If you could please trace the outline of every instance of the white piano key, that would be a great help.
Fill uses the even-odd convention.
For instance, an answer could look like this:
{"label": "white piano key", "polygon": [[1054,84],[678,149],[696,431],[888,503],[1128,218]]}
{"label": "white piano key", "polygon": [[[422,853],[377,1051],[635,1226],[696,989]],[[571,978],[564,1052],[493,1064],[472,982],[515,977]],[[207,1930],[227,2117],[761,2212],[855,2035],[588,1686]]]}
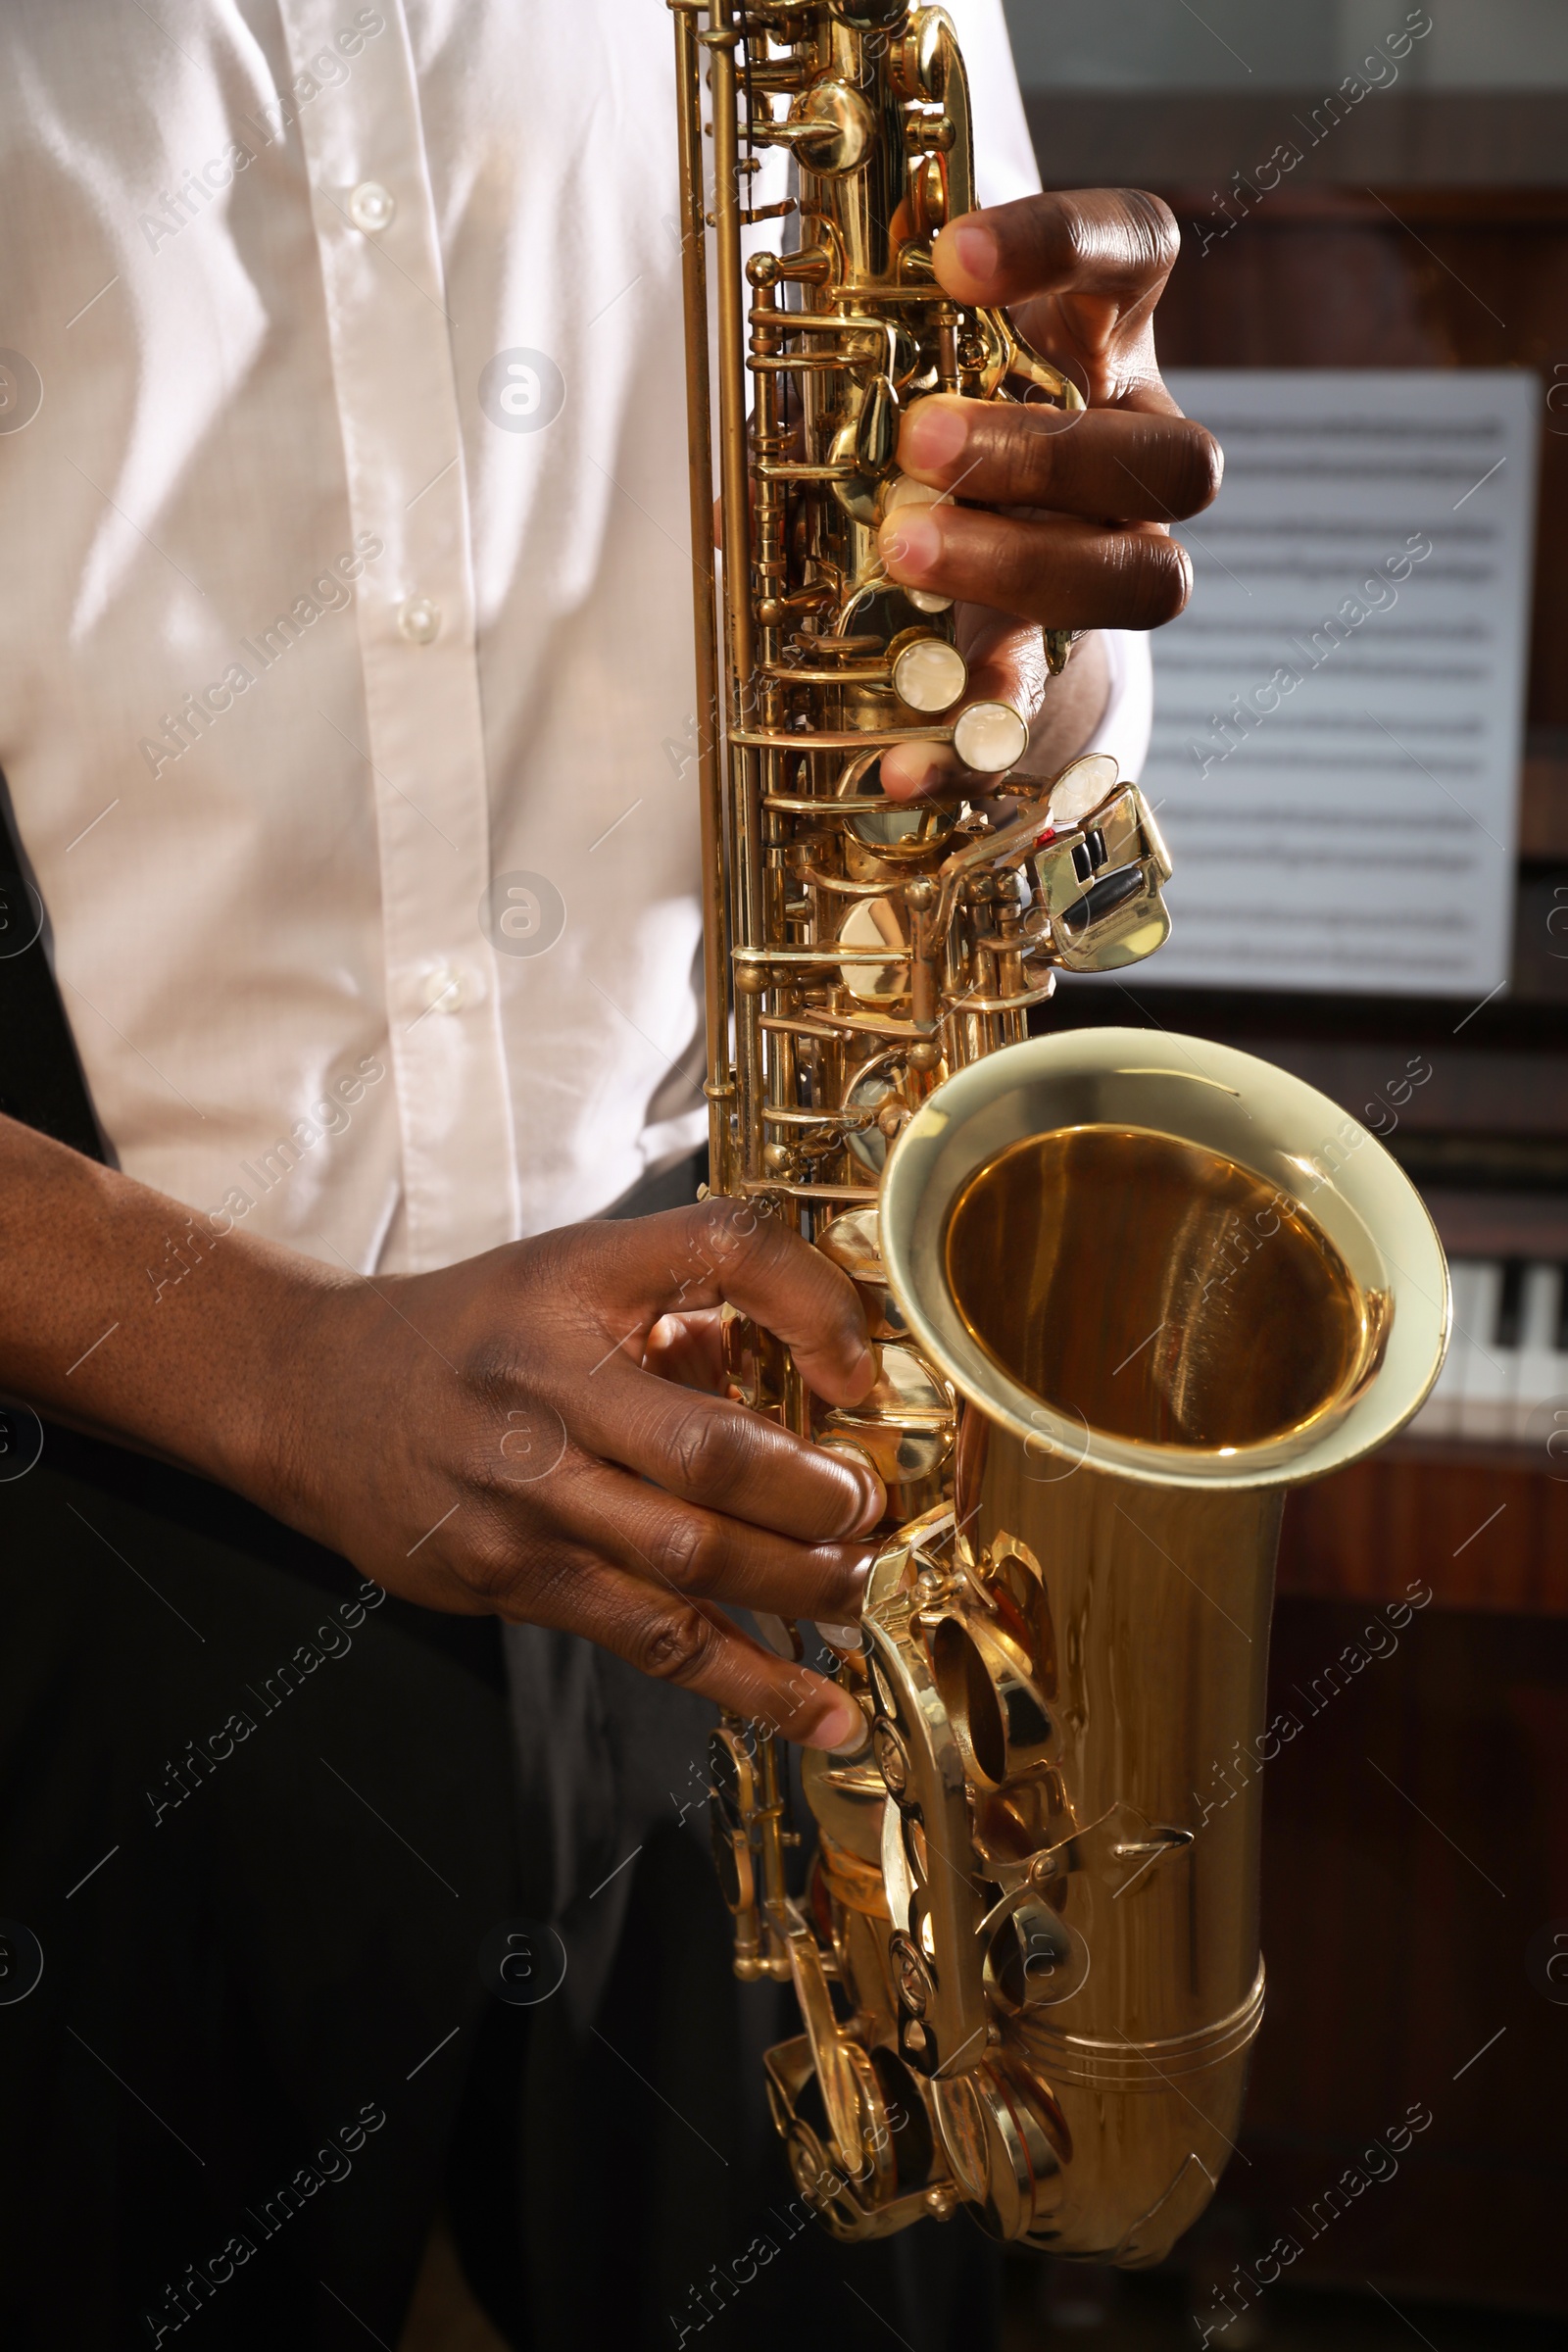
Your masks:
{"label": "white piano key", "polygon": [[1551,1434],[1549,1414],[1540,1410],[1559,1398],[1568,1412],[1568,1351],[1558,1346],[1563,1305],[1564,1269],[1548,1262],[1531,1265],[1526,1278],[1520,1348],[1514,1366],[1512,1433],[1517,1441],[1544,1444]]}
{"label": "white piano key", "polygon": [[1449,1266],[1453,1298],[1453,1324],[1448,1352],[1432,1394],[1409,1427],[1411,1436],[1425,1440],[1446,1440],[1457,1436],[1465,1366],[1469,1348],[1469,1334],[1474,1327],[1474,1301],[1485,1267],[1484,1261],[1455,1258]]}
{"label": "white piano key", "polygon": [[1499,1260],[1479,1261],[1470,1303],[1466,1346],[1461,1371],[1457,1433],[1467,1441],[1499,1442],[1510,1436],[1513,1416],[1514,1364],[1512,1352],[1498,1344],[1498,1322],[1503,1284],[1503,1264]]}

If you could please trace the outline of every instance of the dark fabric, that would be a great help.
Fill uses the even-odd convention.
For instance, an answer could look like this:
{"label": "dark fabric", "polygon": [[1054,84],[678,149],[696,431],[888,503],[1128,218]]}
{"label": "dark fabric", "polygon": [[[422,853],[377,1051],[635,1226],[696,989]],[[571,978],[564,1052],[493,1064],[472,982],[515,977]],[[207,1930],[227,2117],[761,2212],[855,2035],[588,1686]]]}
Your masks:
{"label": "dark fabric", "polygon": [[461,2093],[485,2006],[478,1957],[487,1934],[518,1908],[511,1750],[492,1625],[431,1619],[364,1586],[357,1572],[246,1504],[183,1475],[46,1428],[42,1459],[0,1489],[0,1908],[42,1945],[44,1975],[26,1998],[0,2008],[0,2342],[11,2352],[171,2342],[187,2308],[192,2341],[221,2352],[395,2340],[445,2169]]}
{"label": "dark fabric", "polygon": [[0,1111],[96,1159],[106,1156],[72,1036],[46,954],[41,904],[25,873],[14,831],[5,778],[0,774]]}
{"label": "dark fabric", "polygon": [[[800,2031],[791,1993],[779,1986],[740,1986],[732,1974],[730,1930],[710,1859],[692,1831],[706,1826],[700,1806],[681,1826],[672,1804],[626,1874],[630,1896],[608,1988],[586,2032],[560,1995],[529,2014],[526,2037],[513,2036],[510,2061],[523,2076],[519,2114],[477,2114],[489,2069],[477,2071],[449,2186],[450,2214],[467,2277],[510,2342],[536,2352],[791,2352],[822,2340],[846,2352],[879,2352],[900,2341],[911,2352],[992,2352],[999,2338],[1001,2267],[997,2252],[965,2217],[862,2246],[839,2246],[799,2200],[765,2106],[761,2058],[767,2045]],[[521,2175],[520,2216],[500,2211],[495,2183]]]}
{"label": "dark fabric", "polygon": [[[489,1931],[528,1913],[513,1864],[510,1733],[485,1624],[428,1619],[389,1597],[359,1618],[361,1579],[327,1554],[202,1483],[51,1429],[38,1466],[0,1492],[0,1910],[38,1937],[45,1975],[25,1999],[0,2008],[0,2343],[13,2352],[185,2340],[227,2352],[282,2342],[339,2350],[369,2329],[393,2346],[442,2178],[467,2271],[513,2342],[538,2352],[707,2342],[783,2352],[807,2318],[867,2352],[892,2330],[916,2352],[981,2352],[994,2338],[994,2261],[965,2221],[869,2248],[835,2248],[796,2201],[762,2099],[761,2049],[796,2028],[787,1994],[734,1983],[727,1922],[704,1849],[703,1706],[602,1660],[601,1695],[617,1797],[639,1845],[567,1926],[568,1982],[601,1905],[615,1903],[610,1983],[586,2022],[559,1995],[535,2010],[508,2009],[481,1988],[478,1954]],[[276,2200],[292,2181],[302,2202],[283,2219]],[[196,2315],[176,2328],[171,2288]],[[192,1746],[217,1758],[199,1779]]]}
{"label": "dark fabric", "polygon": [[709,1151],[705,1148],[653,1176],[645,1177],[605,1215],[616,1219],[650,1215],[695,1203],[700,1187],[707,1185],[709,1169]]}

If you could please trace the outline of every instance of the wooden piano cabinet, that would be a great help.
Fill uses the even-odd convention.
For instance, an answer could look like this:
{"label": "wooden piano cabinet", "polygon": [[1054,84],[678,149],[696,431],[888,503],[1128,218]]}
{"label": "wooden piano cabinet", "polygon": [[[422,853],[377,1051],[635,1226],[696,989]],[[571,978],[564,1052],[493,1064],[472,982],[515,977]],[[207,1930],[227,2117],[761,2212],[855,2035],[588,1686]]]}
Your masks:
{"label": "wooden piano cabinet", "polygon": [[[1401,1597],[1412,1579],[1427,1584],[1439,1608],[1568,1618],[1568,1455],[1554,1477],[1534,1450],[1409,1444],[1297,1491],[1286,1507],[1278,1573],[1280,1596],[1381,1603]],[[1568,1807],[1567,1776],[1561,1793]]]}
{"label": "wooden piano cabinet", "polygon": [[[1290,2280],[1568,2314],[1568,2004],[1544,1971],[1554,1926],[1568,1936],[1568,1631],[1559,1583],[1555,1615],[1446,1606],[1441,1592],[1402,1623],[1374,1598],[1309,1599],[1288,1588],[1276,1614],[1270,1669],[1271,1709],[1299,1724],[1266,1767],[1263,1923],[1269,1992],[1240,2142],[1220,2193],[1259,2254],[1283,2232],[1298,2246]],[[1447,1506],[1423,1504],[1401,1462],[1385,1497],[1352,1507],[1411,1531],[1366,1587],[1437,1585],[1456,1543]],[[1447,1491],[1461,1514],[1500,1496],[1522,1509],[1527,1482],[1481,1470]],[[1317,1549],[1307,1511],[1293,1544]],[[1431,2119],[1401,2145],[1413,2112]]]}

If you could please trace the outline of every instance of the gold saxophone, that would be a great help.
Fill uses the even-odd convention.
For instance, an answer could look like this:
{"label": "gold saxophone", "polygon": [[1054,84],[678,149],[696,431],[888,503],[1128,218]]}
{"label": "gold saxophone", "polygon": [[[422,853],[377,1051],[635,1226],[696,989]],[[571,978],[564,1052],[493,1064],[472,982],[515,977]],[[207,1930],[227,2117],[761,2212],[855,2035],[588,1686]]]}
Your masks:
{"label": "gold saxophone", "polygon": [[[858,1409],[821,1408],[777,1342],[740,1319],[728,1329],[732,1394],[802,1435],[868,1457],[890,1498],[859,1628],[820,1628],[867,1720],[858,1753],[807,1757],[804,1788],[819,1834],[803,1893],[790,1891],[787,1782],[772,1733],[728,1717],[711,1745],[715,1849],[735,1926],[737,1974],[793,1981],[804,2030],[767,2056],[770,2097],[800,2189],[841,2237],[877,2236],[964,2205],[997,2236],[1125,2266],[1157,2262],[1203,2208],[1232,2148],[1263,1997],[1258,1936],[1260,1788],[1272,1571],[1285,1488],[1365,1454],[1413,1413],[1441,1366],[1449,1317],[1446,1267],[1428,1215],[1396,1163],[1324,1097],[1248,1054],[1168,1033],[1100,1028],[1028,1038],[1057,974],[1119,967],[1165,939],[1168,858],[1139,789],[1095,756],[1045,781],[1016,773],[1028,730],[1005,705],[965,702],[965,666],[943,600],[893,585],[878,563],[878,523],[917,488],[896,466],[900,410],[928,391],[1082,405],[1003,315],[955,304],[934,279],[932,238],[973,203],[972,125],[962,58],[944,10],[901,0],[675,0],[699,706],[711,1188],[800,1231],[856,1281],[880,1349],[880,1385]],[[881,752],[906,739],[952,741],[979,784],[971,804],[894,806],[879,789]],[[791,150],[799,199],[748,205],[761,150]],[[742,258],[745,225],[793,214],[790,250]],[[723,556],[721,608],[710,557],[716,418]],[[710,348],[709,228],[716,292],[716,404]],[[711,89],[711,198],[705,164],[704,80]]]}

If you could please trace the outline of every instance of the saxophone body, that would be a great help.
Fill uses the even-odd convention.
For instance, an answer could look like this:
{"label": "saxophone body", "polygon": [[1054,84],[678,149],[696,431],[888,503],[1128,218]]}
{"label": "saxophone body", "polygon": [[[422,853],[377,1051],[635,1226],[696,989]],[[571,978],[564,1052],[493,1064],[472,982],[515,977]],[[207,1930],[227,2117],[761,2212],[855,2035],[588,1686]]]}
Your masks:
{"label": "saxophone body", "polygon": [[[1077,389],[998,315],[954,304],[934,278],[933,237],[973,204],[973,131],[961,55],[945,12],[900,0],[672,0],[680,111],[711,1189],[799,1230],[857,1283],[881,1358],[879,1386],[854,1410],[823,1408],[776,1341],[738,1318],[728,1328],[731,1394],[806,1437],[869,1458],[889,1495],[860,1628],[818,1628],[867,1723],[858,1752],[807,1758],[803,1785],[817,1836],[802,1892],[792,1891],[787,1774],[768,1727],[727,1718],[710,1747],[715,1858],[735,1925],[737,1974],[793,1983],[803,2030],[767,2055],[769,2097],[799,2189],[838,2236],[864,2239],[965,2208],[994,2235],[1102,2262],[1152,2264],[1202,2210],[1232,2150],[1262,2002],[1258,1891],[1268,1618],[1284,1491],[1369,1451],[1414,1412],[1442,1365],[1450,1309],[1443,1251],[1417,1194],[1383,1149],[1321,1095],[1246,1054],[1155,1030],[1028,1034],[1059,972],[1106,972],[1150,955],[1166,938],[1169,859],[1142,794],[1102,755],[1033,778],[1020,714],[971,699],[952,611],[887,579],[877,526],[906,498],[930,498],[896,467],[900,413],[929,391],[1081,407]],[[899,807],[880,793],[881,753],[905,739],[955,743],[971,799]],[[798,195],[768,208],[749,201],[760,156],[790,150]],[[744,230],[778,218],[781,249],[745,257]],[[723,556],[710,563],[715,453]],[[1046,641],[1054,672],[1071,657],[1065,634]]]}

